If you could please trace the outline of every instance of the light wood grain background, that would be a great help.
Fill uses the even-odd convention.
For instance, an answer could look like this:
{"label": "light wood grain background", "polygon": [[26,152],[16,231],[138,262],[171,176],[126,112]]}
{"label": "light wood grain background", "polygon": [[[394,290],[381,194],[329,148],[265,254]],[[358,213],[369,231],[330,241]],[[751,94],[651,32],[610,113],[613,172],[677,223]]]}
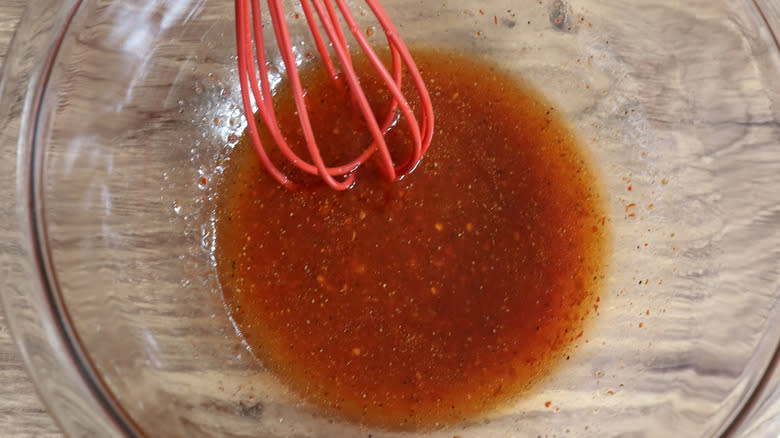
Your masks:
{"label": "light wood grain background", "polygon": [[[0,437],[18,438],[27,437],[61,437],[58,427],[43,406],[25,370],[18,352],[12,340],[6,324],[4,315],[0,310]],[[25,4],[25,0],[1,0],[0,5],[0,69],[4,64],[4,60],[16,26],[22,13]]]}
{"label": "light wood grain background", "polygon": [[[700,117],[708,116],[711,118],[705,120],[709,124],[707,129],[697,126],[690,127],[681,138],[696,139],[702,138],[702,143],[695,142],[699,149],[689,151],[685,150],[690,156],[701,157],[708,156],[709,150],[704,147],[705,144],[720,144],[724,142],[730,142],[722,147],[722,154],[719,160],[696,164],[700,167],[691,174],[705,182],[699,186],[695,183],[699,180],[685,180],[686,184],[676,183],[680,187],[710,187],[709,172],[714,172],[720,169],[725,169],[735,175],[736,170],[728,166],[728,158],[734,156],[734,163],[746,162],[750,165],[750,176],[757,181],[775,181],[768,172],[773,168],[769,165],[761,165],[761,160],[749,161],[755,157],[773,157],[775,152],[769,152],[775,143],[772,136],[771,123],[764,120],[773,120],[761,110],[770,107],[761,100],[762,95],[756,93],[752,86],[760,82],[757,76],[750,76],[759,70],[747,68],[732,71],[725,69],[726,78],[734,77],[736,85],[723,88],[719,88],[723,82],[717,80],[717,76],[709,75],[701,76],[700,86],[693,88],[710,92],[709,94],[690,91],[678,90],[677,97],[687,105],[696,105],[683,107],[690,113],[700,114]],[[45,437],[63,437],[56,425],[43,406],[26,372],[6,326],[3,314],[0,310],[0,438]],[[644,78],[650,86],[643,87],[638,91],[646,93],[639,96],[643,102],[647,102],[649,117],[658,125],[672,133],[670,126],[674,127],[677,120],[677,115],[669,112],[668,109],[670,104],[665,100],[670,93],[660,93],[656,90],[667,90],[667,83],[674,83],[686,75],[694,77],[692,72],[698,73],[707,72],[710,65],[709,59],[718,59],[717,54],[710,58],[703,55],[697,55],[696,59],[699,63],[694,65],[698,70],[694,69],[690,63],[683,63],[679,61],[680,57],[672,57],[670,63],[666,62],[666,54],[658,48],[670,47],[689,57],[691,51],[685,52],[686,46],[677,45],[677,36],[673,34],[662,41],[648,45],[652,50],[646,52],[636,51],[628,52],[634,54],[634,58],[626,58],[621,61],[629,63],[636,62],[636,70],[653,76],[649,79]],[[722,379],[728,383],[729,376],[734,375],[728,372],[714,373],[711,368],[702,367],[706,365],[707,357],[699,358],[692,354],[678,355],[661,355],[654,353],[659,350],[643,349],[632,356],[632,365],[626,365],[629,369],[631,366],[640,367],[646,366],[647,361],[653,361],[655,366],[674,371],[680,374],[665,374],[661,372],[654,373],[656,381],[662,381],[662,377],[666,375],[674,376],[679,375],[681,379],[699,375],[697,370],[701,369],[710,374],[709,379]],[[722,47],[731,49],[739,54],[745,55],[741,50],[745,40],[737,31],[736,24],[739,20],[732,20],[716,29],[722,29],[721,33],[715,32],[707,34],[708,27],[691,27],[689,22],[685,21],[685,17],[692,17],[696,15],[689,14],[683,16],[675,22],[678,27],[669,28],[680,32],[684,29],[685,34],[691,37],[698,37],[702,42],[709,38],[720,37],[719,41],[725,41],[722,45],[713,44],[711,50],[715,53]],[[24,7],[25,0],[0,0],[0,69],[4,64],[5,56],[15,28]],[[756,218],[757,221],[769,220],[772,216],[771,211],[772,204],[761,205],[755,204],[748,204],[748,200],[752,200],[759,193],[774,190],[771,184],[762,184],[758,185],[740,185],[730,188],[731,199],[744,200],[733,205],[747,206],[754,209],[756,213],[745,216]],[[697,201],[698,208],[694,210],[691,206],[683,210],[690,221],[690,227],[696,226],[698,230],[702,229],[698,221],[702,218],[711,218],[708,223],[713,227],[717,225],[719,217],[708,214],[712,211],[727,211],[726,205],[722,199],[713,197],[712,205]],[[613,93],[617,96],[629,94],[629,82],[623,82],[624,90],[612,90],[609,95],[604,95],[602,107],[598,107],[586,98],[581,101],[589,108],[596,108],[597,110],[582,110],[581,113],[588,114],[590,118],[578,121],[583,126],[600,126],[593,122],[603,123],[598,109],[603,110],[614,102],[623,102],[618,100],[610,100]],[[748,97],[739,97],[746,99],[759,99],[756,104],[751,100],[751,104],[744,103],[732,106],[736,122],[732,124],[721,121],[726,117],[732,117],[730,112],[728,116],[722,115],[722,109],[727,108],[728,98],[735,96],[742,96],[743,89],[738,87],[742,84],[747,84],[751,86],[745,89],[751,93]],[[695,259],[685,259],[681,258],[676,260],[674,265],[663,265],[669,267],[673,266],[681,272],[690,272],[697,275],[685,280],[697,283],[703,281],[699,277],[700,267]],[[613,305],[616,313],[622,315],[621,309],[634,308],[646,308],[635,296],[626,295],[632,298],[616,298]],[[664,404],[663,412],[667,412],[683,401],[677,393],[672,392],[659,397],[656,401]],[[687,193],[682,190],[678,195],[672,196],[672,192],[667,192],[667,211],[672,211],[677,206],[686,201],[683,196]],[[677,295],[670,293],[680,304],[682,297],[695,297],[689,299],[703,300],[701,296],[696,295],[698,291],[686,292],[685,284],[678,287],[681,292]],[[631,153],[626,152],[625,160],[614,166],[621,169],[632,169],[636,170]],[[715,326],[721,326],[723,322],[715,318],[710,320],[697,320],[703,325],[696,330],[701,333],[708,333],[706,323]],[[624,430],[635,430],[642,424],[641,420],[630,418],[623,423]],[[623,17],[624,10],[608,4],[606,16]],[[647,324],[643,329],[643,339],[652,339],[653,324]],[[616,416],[609,416],[609,408],[605,407],[600,415],[604,418],[610,418],[611,425],[615,425],[618,420]],[[739,259],[733,254],[741,254],[737,252],[730,252],[726,251],[717,256],[724,256],[723,260],[733,261]],[[739,336],[732,339],[723,338],[732,345],[742,348],[748,345],[739,340]],[[641,20],[632,24],[632,28],[641,27],[646,31],[652,28],[652,24],[643,24]],[[654,266],[654,259],[647,258],[637,262],[639,266]],[[591,48],[594,54],[610,53],[595,43]],[[614,125],[602,126],[602,131],[593,131],[595,136],[598,132],[610,132],[614,126],[616,131],[621,125]],[[643,384],[645,388],[665,388],[647,379]],[[568,94],[557,95],[553,94],[554,100],[562,100],[573,101]],[[582,350],[583,357],[598,357],[596,353],[599,347],[592,347],[594,354]],[[671,151],[672,146],[659,143],[658,147],[665,147],[661,150],[676,154],[678,150]],[[546,74],[546,70],[529,71],[531,79],[536,75]],[[599,76],[592,79],[589,69],[586,78],[595,81],[602,80],[605,84],[607,80]],[[547,23],[546,10],[539,9],[543,23]],[[648,175],[652,172],[661,172],[648,166],[642,175]],[[655,276],[661,278],[664,271],[652,267]],[[679,313],[678,321],[687,321],[688,314]],[[687,390],[696,392],[702,385],[694,386],[688,385]],[[712,393],[701,390],[699,397],[711,397]],[[777,198],[765,194],[763,199],[768,203]],[[728,129],[735,129],[734,133],[749,132],[738,137],[731,136],[732,132]],[[634,267],[624,270],[627,276],[634,275]],[[691,240],[688,244],[691,248],[698,248],[694,243],[705,240],[702,238],[695,242]],[[732,232],[728,235],[734,240],[743,235]],[[637,239],[633,231],[623,234],[632,239]],[[591,370],[590,366],[583,358],[583,369]],[[711,231],[711,235],[717,235],[721,240],[724,233]],[[677,10],[671,10],[665,15],[673,18]],[[8,208],[4,200],[0,198],[0,208]],[[765,430],[772,432],[772,436],[777,436],[777,432],[771,430],[771,423]],[[772,242],[763,234],[764,246]],[[726,265],[726,262],[712,262],[712,266]],[[454,38],[453,33],[442,33],[448,39]],[[752,272],[753,266],[746,265],[743,270]],[[600,366],[611,366],[611,362],[604,360]],[[646,161],[654,166],[659,166],[664,163]],[[689,410],[689,414],[696,411],[686,404],[685,408]],[[683,159],[689,156],[679,155],[680,162],[688,162]],[[678,234],[677,242],[684,234],[675,228]],[[673,430],[675,424],[667,424],[667,430]],[[623,345],[615,341],[610,339],[610,345]],[[587,375],[588,373],[574,373],[572,379],[580,375]],[[741,362],[737,360],[728,363],[738,366]],[[624,369],[624,363],[621,357],[619,369]],[[767,266],[774,266],[773,261],[767,259]],[[598,385],[599,380],[589,381],[591,385]],[[472,38],[463,31],[460,35],[465,35],[470,42]],[[639,196],[636,184],[633,196]],[[751,195],[742,196],[740,190],[743,190]],[[608,406],[605,398],[598,401]],[[705,410],[714,405],[703,404]],[[687,427],[696,427],[690,420]],[[744,155],[739,151],[750,151],[750,154]],[[627,320],[635,327],[638,325],[632,320]],[[632,104],[633,100],[626,100],[626,105]],[[662,238],[658,237],[659,244],[665,242]],[[655,149],[655,157],[662,153]],[[11,159],[0,155],[0,160]],[[683,265],[686,260],[691,260],[689,265]],[[696,236],[702,235],[703,231],[697,231]],[[637,421],[632,425],[627,425],[629,421]],[[623,145],[617,145],[614,150],[618,150]],[[687,309],[683,304],[677,309]],[[724,90],[727,92],[716,92],[711,90]],[[679,170],[675,170],[676,174],[684,174]],[[689,9],[698,11],[694,5]],[[624,186],[620,185],[619,190],[624,191]],[[754,230],[762,230],[765,228],[750,228]],[[766,254],[771,256],[772,252],[766,250]],[[771,407],[765,412],[774,412]],[[709,301],[715,305],[720,301]],[[648,393],[653,394],[652,389],[647,389]],[[665,288],[669,287],[670,282],[666,282]],[[740,138],[739,142],[734,141],[733,138]],[[615,178],[616,184],[623,184]],[[740,232],[746,233],[751,230],[742,230]],[[745,114],[735,114],[739,110]],[[560,90],[569,90],[565,86]],[[644,294],[648,297],[652,297],[652,294]],[[738,263],[738,267],[742,268],[742,264]],[[615,336],[623,336],[620,332]],[[624,322],[623,318],[616,321]],[[590,346],[597,345],[594,341]],[[594,17],[599,14],[593,12]],[[665,278],[672,278],[671,274]],[[659,330],[663,326],[658,324]],[[615,123],[624,123],[617,120]],[[677,333],[686,333],[681,330]],[[479,47],[476,42],[474,47]],[[699,1],[703,5],[705,1]],[[517,30],[523,26],[517,26]],[[634,108],[627,105],[626,108]],[[629,315],[627,309],[625,314]],[[542,404],[538,402],[537,407]],[[535,22],[539,22],[539,17]],[[693,79],[688,79],[693,83]],[[669,138],[673,138],[671,133]],[[693,214],[698,212],[703,214]],[[628,249],[628,245],[623,245]],[[568,52],[559,52],[564,54]],[[632,280],[630,283],[635,284]]]}

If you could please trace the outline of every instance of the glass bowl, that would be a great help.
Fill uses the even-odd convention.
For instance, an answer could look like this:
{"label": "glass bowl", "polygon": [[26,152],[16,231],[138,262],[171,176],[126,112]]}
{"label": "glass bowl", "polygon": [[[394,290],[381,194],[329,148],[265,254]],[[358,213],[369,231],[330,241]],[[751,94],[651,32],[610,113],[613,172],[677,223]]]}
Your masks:
{"label": "glass bowl", "polygon": [[[382,1],[407,42],[455,48],[491,62],[533,85],[565,114],[597,163],[608,194],[613,251],[609,257],[609,276],[600,308],[568,362],[514,403],[475,422],[422,433],[384,431],[326,416],[292,395],[249,354],[225,313],[213,263],[215,184],[245,123],[240,111],[231,2],[197,0],[119,1],[31,0],[16,34],[0,84],[0,192],[4,207],[1,212],[0,290],[11,328],[38,391],[64,431],[74,436],[386,437],[667,436],[776,436],[780,428],[777,375],[780,220],[780,61],[780,7],[773,1],[570,0]],[[297,5],[286,4],[295,43],[308,45]]]}

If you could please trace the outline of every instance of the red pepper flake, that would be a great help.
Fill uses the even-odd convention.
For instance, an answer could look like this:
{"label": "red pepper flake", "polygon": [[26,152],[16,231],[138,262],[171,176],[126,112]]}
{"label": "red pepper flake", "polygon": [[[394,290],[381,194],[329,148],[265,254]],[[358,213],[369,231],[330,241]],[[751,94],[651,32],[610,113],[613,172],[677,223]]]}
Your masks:
{"label": "red pepper flake", "polygon": [[551,403],[552,402],[549,401],[545,402],[545,407],[550,407]]}
{"label": "red pepper flake", "polygon": [[498,24],[498,20],[497,16],[494,16],[494,22],[497,26]]}
{"label": "red pepper flake", "polygon": [[627,188],[627,191],[632,191],[632,187],[630,184]]}

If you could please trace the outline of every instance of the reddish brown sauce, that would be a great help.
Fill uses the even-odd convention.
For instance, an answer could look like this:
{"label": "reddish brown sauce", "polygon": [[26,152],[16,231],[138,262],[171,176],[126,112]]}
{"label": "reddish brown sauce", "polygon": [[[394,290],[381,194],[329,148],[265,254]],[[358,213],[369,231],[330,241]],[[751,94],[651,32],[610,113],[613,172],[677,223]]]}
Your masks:
{"label": "reddish brown sauce", "polygon": [[[426,428],[445,423],[467,420],[507,402],[523,392],[568,354],[597,298],[605,250],[605,213],[596,179],[575,137],[550,104],[505,74],[449,52],[417,51],[414,56],[429,86],[437,119],[434,142],[419,168],[401,182],[386,183],[372,166],[360,169],[355,189],[337,193],[320,182],[306,183],[296,190],[282,189],[262,170],[249,142],[244,138],[232,153],[221,186],[221,203],[218,210],[216,258],[227,309],[255,356],[307,401],[353,420],[393,428]],[[315,129],[331,160],[343,158],[368,143],[359,123],[345,108],[349,104],[320,71],[305,73]],[[291,99],[281,91],[278,104],[283,125],[292,143],[300,140]],[[392,147],[403,149],[406,134],[400,126],[390,136]],[[364,78],[363,86],[375,100],[382,98],[375,81]]]}

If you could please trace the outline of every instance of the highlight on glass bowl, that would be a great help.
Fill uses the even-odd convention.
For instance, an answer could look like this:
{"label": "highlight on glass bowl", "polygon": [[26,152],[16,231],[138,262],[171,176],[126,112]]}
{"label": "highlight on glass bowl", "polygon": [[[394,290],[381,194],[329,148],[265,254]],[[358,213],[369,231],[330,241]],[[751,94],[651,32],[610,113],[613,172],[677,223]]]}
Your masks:
{"label": "highlight on glass bowl", "polygon": [[584,0],[442,1],[71,1],[32,0],[19,26],[0,83],[2,246],[0,291],[10,326],[40,397],[69,436],[190,437],[438,437],[776,436],[780,430],[780,387],[778,380],[780,249],[780,7],[772,1],[598,1]]}

